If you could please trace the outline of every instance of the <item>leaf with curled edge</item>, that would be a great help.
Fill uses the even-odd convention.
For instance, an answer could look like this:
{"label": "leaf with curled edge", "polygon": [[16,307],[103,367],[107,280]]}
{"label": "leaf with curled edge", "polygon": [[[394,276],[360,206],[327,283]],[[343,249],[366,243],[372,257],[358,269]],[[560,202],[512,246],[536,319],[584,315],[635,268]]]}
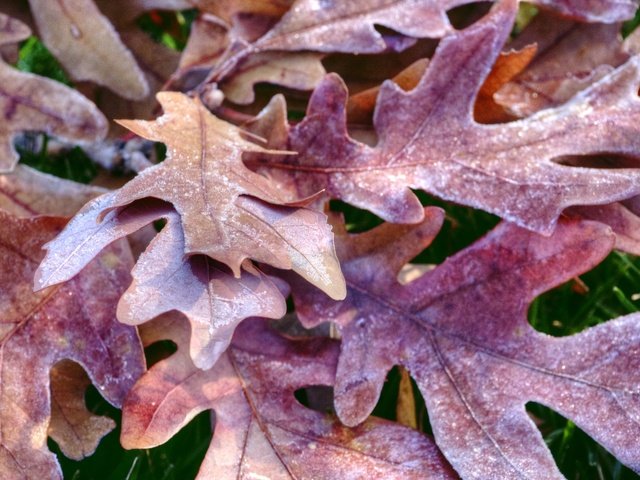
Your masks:
{"label": "leaf with curled edge", "polygon": [[281,479],[304,478],[331,479],[337,478],[452,479],[456,477],[429,439],[418,432],[387,421],[371,418],[357,428],[345,428],[334,416],[304,408],[293,395],[297,389],[313,385],[332,386],[338,350],[338,343],[329,339],[288,340],[271,331],[261,319],[247,320],[240,325],[231,347],[211,370],[198,370],[187,355],[188,330],[180,318],[166,316],[141,327],[145,344],[169,338],[176,342],[178,349],[175,354],[153,366],[131,391],[124,405],[121,442],[125,448],[148,448],[164,443],[201,411],[215,410],[215,422],[213,438],[197,478],[262,478]]}
{"label": "leaf with curled edge", "polygon": [[640,172],[637,168],[617,169],[580,168],[554,163],[554,159],[565,156],[609,152],[636,158],[640,157],[640,102],[637,91],[640,80],[640,57],[633,58],[561,107],[545,110],[525,119],[504,124],[486,125],[475,123],[472,114],[477,93],[509,34],[516,9],[515,0],[508,0],[496,5],[486,17],[469,27],[442,40],[421,81],[413,91],[405,92],[390,81],[382,85],[374,120],[379,142],[373,148],[349,138],[345,124],[346,88],[338,76],[329,75],[313,94],[305,119],[291,130],[288,149],[300,154],[285,158],[268,158],[252,166],[264,168],[272,178],[285,177],[296,185],[298,196],[325,189],[328,195],[369,210],[389,221],[403,223],[419,222],[423,214],[421,204],[409,188],[419,188],[445,199],[488,211],[533,230],[550,234],[562,210],[570,206],[605,204],[636,196],[640,191]]}
{"label": "leaf with curled edge", "polygon": [[[52,412],[49,373],[62,360],[70,360],[82,366],[105,399],[115,406],[120,406],[126,394],[145,369],[143,353],[136,329],[118,323],[115,318],[116,304],[130,280],[131,257],[126,244],[116,243],[91,263],[74,279],[66,283],[36,293],[32,292],[33,275],[44,253],[40,247],[61,230],[67,220],[55,217],[40,217],[21,219],[0,211],[0,270],[2,318],[0,325],[0,379],[0,477],[5,478],[63,478],[55,457],[47,448],[47,432],[51,415],[57,415],[58,409]],[[97,432],[76,428],[75,433],[83,436],[69,443],[63,436],[71,427],[54,422],[53,431],[65,452],[72,452],[80,446],[83,454],[90,453],[95,446]],[[70,396],[78,395],[75,383],[70,386]],[[55,380],[57,391],[54,398],[59,398],[60,381]],[[103,434],[107,426],[101,425]]]}
{"label": "leaf with curled edge", "polygon": [[167,223],[141,256],[132,271],[133,281],[118,303],[117,316],[121,322],[131,325],[139,325],[163,313],[174,310],[183,313],[191,323],[191,336],[190,353],[195,364],[200,368],[210,368],[227,348],[237,324],[251,315],[277,319],[287,312],[283,295],[275,283],[249,262],[243,263],[240,275],[237,279],[226,267],[203,255],[185,255],[184,238],[179,217],[169,204],[153,199],[142,200],[109,212],[101,222],[99,218],[106,205],[110,205],[114,194],[110,193],[87,205],[71,222],[65,234],[47,245],[52,262],[43,264],[34,277],[37,286],[43,278],[51,285],[75,276],[93,257],[115,240],[131,234],[160,219],[165,219]]}
{"label": "leaf with curled edge", "polygon": [[561,104],[610,73],[629,59],[634,52],[628,47],[628,41],[623,42],[620,32],[620,24],[586,24],[556,17],[542,11],[510,45],[514,48],[520,48],[535,43],[538,47],[536,56],[527,69],[510,82],[500,88],[495,96],[497,102],[507,108],[513,114],[520,117],[527,116],[545,108],[554,107]]}
{"label": "leaf with curled edge", "polygon": [[437,445],[463,478],[563,478],[524,405],[531,400],[545,405],[571,420],[631,468],[640,471],[640,448],[635,440],[640,433],[640,316],[635,314],[615,319],[572,336],[557,339],[533,330],[526,317],[531,302],[538,295],[597,265],[609,253],[615,240],[608,226],[593,222],[562,219],[549,238],[504,222],[482,239],[404,286],[396,278],[403,265],[428,245],[443,220],[443,212],[428,207],[424,223],[406,226],[386,224],[360,235],[338,235],[336,241],[348,287],[348,295],[344,302],[328,302],[305,284],[291,283],[297,313],[307,328],[327,320],[337,323],[343,341],[336,375],[335,402],[338,415],[348,426],[360,423],[373,409],[388,371],[397,363],[408,369],[423,394]]}
{"label": "leaf with curled edge", "polygon": [[149,86],[135,59],[129,49],[123,44],[114,27],[98,9],[92,0],[29,0],[32,14],[43,42],[66,69],[73,80],[88,80],[109,88],[123,97],[133,100],[139,100],[149,95]]}
{"label": "leaf with curled edge", "polygon": [[[406,48],[417,38],[439,38],[453,30],[446,14],[447,9],[470,2],[467,0],[447,0],[443,2],[415,0],[367,0],[356,2],[320,2],[313,0],[297,0],[276,24],[266,24],[263,32],[254,38],[246,38],[242,35],[231,35],[225,51],[219,58],[201,85],[204,90],[206,85],[221,85],[243,70],[245,65],[262,64],[275,54],[279,61],[292,65],[285,60],[286,54],[293,55],[308,65],[301,70],[311,67],[315,73],[322,67],[310,52],[323,53],[341,52],[346,53],[380,53],[392,48]],[[403,41],[395,42],[378,31],[375,26],[387,27],[399,33]],[[277,77],[271,73],[265,81],[276,81]],[[304,80],[308,84],[313,81],[313,76]],[[261,68],[260,76],[270,72]],[[235,17],[236,23],[240,17]]]}
{"label": "leaf with curled edge", "polygon": [[[67,140],[83,143],[101,140],[107,133],[107,121],[94,104],[74,90],[52,80],[28,73],[16,70],[0,60],[0,106],[4,119],[0,134],[0,172],[12,171],[19,158],[12,142],[18,133],[27,130],[40,130]],[[30,30],[25,24],[0,13],[0,46],[22,41],[30,35]]]}
{"label": "leaf with curled edge", "polygon": [[81,184],[43,173],[24,165],[18,165],[11,173],[0,175],[0,208],[16,216],[25,217],[40,215],[72,216],[86,203],[96,197],[105,193],[105,189],[99,187]]}
{"label": "leaf with curled edge", "polygon": [[227,265],[238,279],[241,275],[241,265],[250,258],[283,269],[292,269],[334,298],[344,298],[344,282],[334,250],[332,233],[324,214],[286,200],[281,192],[264,177],[253,172],[244,166],[241,157],[244,152],[269,152],[261,147],[242,138],[240,129],[213,116],[197,101],[177,92],[162,92],[158,96],[166,113],[155,121],[121,121],[123,125],[146,138],[165,142],[168,149],[168,158],[161,164],[148,168],[121,188],[91,204],[80,213],[77,221],[72,221],[59,238],[47,245],[48,254],[38,275],[36,286],[42,288],[68,278],[67,267],[76,255],[82,259],[93,246],[85,240],[70,248],[70,239],[78,239],[81,231],[73,230],[78,226],[83,229],[82,217],[88,214],[98,218],[112,210],[146,198],[156,198],[172,203],[180,217],[185,241],[184,255],[202,254]]}

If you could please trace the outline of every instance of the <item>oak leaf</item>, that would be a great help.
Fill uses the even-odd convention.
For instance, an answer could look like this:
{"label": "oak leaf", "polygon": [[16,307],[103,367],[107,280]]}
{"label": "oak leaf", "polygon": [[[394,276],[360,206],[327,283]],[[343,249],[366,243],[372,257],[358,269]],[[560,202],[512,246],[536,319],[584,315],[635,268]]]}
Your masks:
{"label": "oak leaf", "polygon": [[11,172],[0,176],[0,209],[20,217],[26,217],[38,215],[72,216],[86,203],[96,197],[105,193],[104,188],[81,184],[40,172],[24,165],[19,165]]}
{"label": "oak leaf", "polygon": [[[272,25],[272,16],[234,16],[229,25],[212,15],[205,13],[195,20],[186,48],[182,54],[179,69],[173,74],[169,85],[186,90],[194,88],[214,69],[225,59],[233,45],[250,44]],[[229,101],[240,104],[248,104],[254,102],[254,93],[253,88],[256,83],[271,83],[299,90],[312,90],[326,72],[320,61],[324,54],[312,52],[285,52],[269,51],[252,53],[227,77],[219,79],[212,93],[220,89]]]}
{"label": "oak leaf", "polygon": [[495,96],[496,101],[509,109],[511,113],[520,117],[528,116],[537,111],[562,104],[573,96],[607,75],[615,68],[626,62],[633,53],[621,37],[619,24],[585,24],[559,18],[542,11],[510,45],[513,48],[521,48],[527,45],[537,44],[537,55],[527,69],[512,81],[501,87]]}
{"label": "oak leaf", "polygon": [[[282,71],[284,84],[296,88],[306,88],[318,80],[318,74],[322,69],[318,54],[335,52],[356,53],[380,53],[393,48],[403,49],[411,45],[415,38],[438,38],[453,30],[445,11],[469,0],[449,0],[442,2],[407,0],[396,1],[384,0],[369,0],[357,2],[326,2],[319,7],[315,0],[297,0],[275,25],[270,15],[235,16],[229,38],[225,40],[225,50],[221,55],[217,46],[215,62],[200,87],[202,92],[217,88],[246,69],[253,73],[250,82],[243,82],[244,95],[235,94],[235,99],[244,103],[252,100],[248,90],[252,82],[267,81],[281,83],[273,67],[265,68],[274,58],[281,64],[276,70]],[[376,30],[376,26],[388,27],[400,34],[401,42],[392,36],[385,35]],[[292,67],[297,61],[302,64],[292,76]],[[313,74],[303,75],[308,70]]]}
{"label": "oak leaf", "polygon": [[[48,255],[37,272],[35,282],[38,289],[70,279],[105,247],[116,239],[124,237],[161,218],[168,219],[168,224],[140,258],[133,272],[134,282],[122,299],[118,311],[119,320],[137,325],[167,311],[178,310],[188,317],[193,327],[191,351],[195,363],[202,368],[209,368],[226,348],[237,323],[248,316],[279,317],[285,313],[284,299],[276,284],[257,269],[249,258],[280,268],[292,269],[337,299],[344,295],[344,283],[334,251],[332,235],[324,214],[285,200],[267,180],[244,167],[241,158],[243,151],[266,151],[262,148],[241,138],[240,130],[215,118],[197,101],[178,93],[163,93],[160,98],[165,107],[165,115],[154,122],[126,122],[127,126],[148,137],[167,142],[169,156],[162,164],[149,168],[119,190],[101,196],[84,207],[58,238],[47,244]],[[172,202],[179,216],[169,204],[158,200]]]}
{"label": "oak leaf", "polygon": [[345,124],[346,88],[337,75],[329,75],[313,94],[305,119],[291,130],[287,149],[298,152],[297,156],[251,163],[256,168],[263,167],[270,177],[295,186],[295,195],[302,196],[325,189],[327,195],[367,209],[392,222],[418,222],[423,217],[422,207],[409,188],[419,188],[445,199],[491,212],[533,230],[550,234],[562,210],[570,206],[605,204],[632,197],[640,194],[640,171],[636,169],[603,169],[572,167],[555,163],[554,159],[566,156],[608,152],[637,157],[640,151],[639,130],[640,101],[636,92],[640,81],[640,57],[634,57],[561,107],[545,110],[523,120],[493,125],[478,124],[472,116],[476,95],[509,34],[517,2],[509,0],[496,5],[490,14],[470,27],[443,39],[425,74],[414,91],[406,92],[390,81],[383,84],[378,99],[374,121],[379,140],[373,148],[349,138]]}
{"label": "oak leaf", "polygon": [[532,400],[550,407],[570,419],[632,469],[640,471],[640,448],[627,440],[639,435],[640,317],[635,314],[613,320],[568,337],[554,338],[535,331],[527,321],[527,309],[536,296],[597,265],[612,248],[614,239],[610,229],[596,222],[561,220],[549,238],[504,222],[482,239],[404,286],[396,280],[401,267],[431,242],[443,220],[443,212],[428,207],[423,224],[406,226],[386,224],[360,235],[337,235],[337,245],[348,287],[348,297],[342,302],[325,301],[310,287],[292,281],[296,311],[307,328],[328,320],[337,324],[343,341],[336,375],[335,402],[338,415],[348,426],[362,422],[374,407],[388,371],[397,363],[407,368],[423,394],[437,445],[463,478],[563,478],[532,419],[526,413],[525,404]]}
{"label": "oak leaf", "polygon": [[415,431],[387,421],[371,418],[357,428],[343,427],[334,416],[304,408],[294,397],[295,390],[309,386],[332,386],[338,349],[337,342],[326,339],[287,340],[273,332],[260,320],[247,320],[240,325],[231,347],[211,370],[199,370],[192,363],[186,351],[189,330],[175,317],[163,317],[141,327],[146,344],[168,338],[176,342],[178,349],[172,356],[153,366],[131,391],[123,408],[123,427],[121,441],[125,448],[149,448],[165,442],[197,414],[210,409],[216,411],[213,438],[197,478],[254,478],[259,476],[275,479],[309,478],[328,479],[384,478],[395,479],[408,478],[451,479],[456,477],[428,438]]}
{"label": "oak leaf", "polygon": [[[4,119],[0,133],[0,172],[5,172],[13,169],[19,158],[12,141],[18,133],[27,130],[41,130],[65,139],[80,143],[100,140],[106,135],[107,121],[93,103],[74,90],[52,80],[28,73],[18,71],[0,60],[0,78],[2,85],[0,92],[0,109],[3,113]],[[0,13],[0,46],[17,42],[28,37],[31,31],[22,23]]]}
{"label": "oak leaf", "polygon": [[[100,437],[113,427],[113,423],[90,414],[80,401],[82,393],[76,379],[69,384],[59,376],[68,372],[68,368],[57,364],[61,361],[68,360],[75,362],[88,372],[90,379],[107,401],[116,406],[121,405],[125,395],[144,370],[144,357],[136,330],[115,321],[115,304],[128,283],[131,260],[126,244],[114,244],[70,282],[32,294],[32,280],[35,270],[43,255],[41,245],[59,232],[66,221],[56,217],[17,218],[0,210],[1,225],[0,234],[0,302],[3,314],[0,331],[1,369],[0,396],[0,429],[2,433],[0,455],[0,475],[4,478],[62,478],[54,455],[47,448],[47,429],[58,440],[63,451],[76,458],[92,452]],[[59,413],[74,405],[78,408],[65,424]],[[49,375],[53,368],[54,389],[51,396],[49,390]],[[52,408],[51,401],[59,403]]]}
{"label": "oak leaf", "polygon": [[143,74],[131,53],[122,42],[112,24],[98,9],[92,0],[60,0],[52,2],[47,0],[29,0],[31,11],[41,37],[46,45],[69,73],[73,80],[89,80],[109,88],[123,97],[134,100],[139,100],[149,95],[149,87]]}

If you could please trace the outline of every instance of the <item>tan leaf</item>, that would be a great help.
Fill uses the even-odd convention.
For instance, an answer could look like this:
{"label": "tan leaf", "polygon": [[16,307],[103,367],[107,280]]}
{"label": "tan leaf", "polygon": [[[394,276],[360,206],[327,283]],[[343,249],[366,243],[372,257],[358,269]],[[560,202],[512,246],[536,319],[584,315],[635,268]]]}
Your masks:
{"label": "tan leaf", "polygon": [[116,425],[115,421],[110,418],[93,414],[87,410],[85,400],[85,393],[91,382],[85,371],[76,363],[66,360],[55,365],[51,371],[51,418],[48,428],[48,434],[58,445],[66,457],[76,460],[80,460],[93,454],[102,437],[114,429]]}
{"label": "tan leaf", "polygon": [[263,82],[272,83],[299,90],[312,90],[322,79],[326,72],[320,61],[324,55],[310,52],[295,53],[268,52],[253,56],[246,62],[230,80],[222,83],[221,89],[229,101],[239,104],[251,104],[255,98],[253,87],[256,83]]}
{"label": "tan leaf", "polygon": [[25,217],[41,214],[47,215],[72,216],[88,201],[104,193],[105,189],[81,184],[43,173],[23,165],[18,165],[13,172],[0,176],[0,208],[14,215]]}
{"label": "tan leaf", "polygon": [[68,72],[74,80],[89,80],[109,88],[123,97],[134,100],[139,100],[149,95],[149,87],[132,54],[122,42],[112,24],[98,9],[92,0],[29,0],[33,16],[43,41]]}
{"label": "tan leaf", "polygon": [[409,373],[404,367],[398,367],[400,374],[400,378],[399,389],[396,407],[396,420],[401,424],[414,429],[417,429],[416,403],[411,380]]}
{"label": "tan leaf", "polygon": [[[11,171],[18,160],[18,155],[13,146],[13,138],[20,132],[27,130],[41,130],[65,139],[80,142],[96,141],[105,137],[107,128],[107,121],[94,104],[77,92],[58,82],[32,74],[18,71],[0,60],[0,109],[4,119],[0,127],[0,171]],[[0,45],[10,44],[29,35],[29,29],[24,25],[0,13],[0,23],[6,26],[0,33]]]}

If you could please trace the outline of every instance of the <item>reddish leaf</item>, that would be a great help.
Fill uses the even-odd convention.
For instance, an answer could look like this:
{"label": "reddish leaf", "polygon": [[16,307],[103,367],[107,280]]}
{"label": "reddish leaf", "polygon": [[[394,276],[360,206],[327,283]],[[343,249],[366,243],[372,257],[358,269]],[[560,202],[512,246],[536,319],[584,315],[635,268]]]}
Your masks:
{"label": "reddish leaf", "polygon": [[[279,191],[264,178],[246,169],[240,159],[243,150],[265,151],[261,148],[242,139],[238,129],[213,117],[198,103],[180,94],[163,94],[168,112],[157,122],[127,122],[130,126],[152,138],[167,141],[171,157],[160,165],[148,169],[120,190],[100,197],[83,208],[59,237],[47,245],[48,255],[36,275],[36,286],[41,288],[61,282],[72,277],[110,242],[134,232],[160,218],[169,218],[169,224],[141,257],[134,273],[134,282],[121,301],[118,312],[119,320],[131,324],[138,324],[168,310],[178,310],[186,314],[193,326],[191,353],[197,366],[209,368],[228,345],[235,326],[244,318],[255,315],[276,318],[285,313],[284,299],[274,284],[250,263],[249,257],[283,268],[292,268],[337,299],[344,295],[344,284],[333,249],[332,236],[324,215],[306,208],[287,206]],[[168,205],[153,199],[171,200],[178,209],[179,218]],[[206,256],[229,265],[236,278],[224,266],[210,260]],[[221,138],[210,144],[207,138]]]}
{"label": "reddish leaf", "polygon": [[[27,130],[41,130],[68,140],[79,142],[97,141],[105,136],[107,128],[106,119],[91,102],[77,92],[55,81],[27,73],[15,70],[0,60],[0,78],[2,85],[0,92],[0,109],[4,115],[3,128],[0,134],[0,172],[12,170],[18,160],[18,155],[13,146],[13,141],[17,133]],[[27,38],[31,32],[25,25],[0,13],[0,46],[10,44]]]}
{"label": "reddish leaf", "polygon": [[186,353],[188,330],[171,316],[143,326],[146,343],[171,337],[179,346],[176,354],[152,367],[131,392],[123,409],[122,444],[127,448],[148,448],[165,442],[200,411],[215,410],[214,436],[197,478],[314,478],[323,479],[390,478],[454,478],[453,473],[427,438],[416,432],[393,423],[372,418],[354,430],[344,427],[334,417],[304,408],[294,397],[294,390],[311,385],[331,385],[334,377],[337,346],[335,342],[323,339],[297,341],[285,340],[267,329],[262,321],[247,321],[240,326],[233,345],[212,369],[203,371],[194,366]]}
{"label": "reddish leaf", "polygon": [[442,213],[434,209],[425,209],[427,220],[416,226],[385,225],[364,234],[338,237],[338,247],[348,285],[348,296],[344,302],[328,302],[309,287],[295,283],[293,290],[298,314],[308,327],[329,320],[338,323],[343,339],[335,386],[336,409],[347,425],[359,424],[373,409],[388,370],[396,363],[405,366],[416,380],[426,402],[437,445],[463,478],[562,478],[540,434],[523,407],[529,401],[540,402],[566,416],[637,472],[640,468],[640,448],[627,440],[640,434],[637,421],[640,373],[640,316],[632,315],[614,320],[569,337],[553,338],[533,330],[527,321],[527,309],[535,296],[595,266],[613,247],[613,236],[607,227],[591,222],[562,220],[549,238],[503,223],[484,238],[405,286],[395,279],[402,265],[429,243],[442,220]]}
{"label": "reddish leaf", "polygon": [[497,102],[507,107],[515,116],[527,116],[542,109],[559,105],[607,75],[615,68],[627,61],[630,56],[624,47],[620,33],[620,25],[590,24],[576,23],[547,14],[540,13],[513,43],[513,48],[519,48],[535,43],[538,47],[537,56],[527,70],[511,82],[501,88],[496,95]]}
{"label": "reddish leaf", "polygon": [[[115,406],[120,406],[125,395],[144,370],[144,360],[136,329],[116,323],[115,304],[130,280],[128,272],[132,262],[126,244],[115,244],[89,265],[71,282],[31,294],[33,274],[43,255],[41,245],[58,233],[64,224],[64,220],[50,217],[19,219],[1,211],[0,248],[0,300],[3,316],[0,338],[2,380],[0,384],[0,427],[2,432],[0,460],[0,477],[5,478],[62,478],[54,455],[47,450],[46,439],[51,411],[49,387],[49,372],[56,363],[66,358],[81,365],[104,397]],[[98,433],[82,427],[73,419],[70,426],[62,427],[56,422],[51,426],[64,451],[78,456],[92,452],[98,439],[107,429],[105,424]],[[63,436],[70,427],[81,437],[71,443]],[[75,382],[65,387],[71,396],[78,395]],[[61,383],[56,379],[55,399],[60,398]],[[89,412],[77,412],[82,416]]]}
{"label": "reddish leaf", "polygon": [[542,7],[552,9],[564,16],[567,16],[580,21],[610,23],[632,19],[638,7],[637,1],[633,0],[535,0],[534,3]]}
{"label": "reddish leaf", "polygon": [[[490,73],[479,90],[474,109],[474,116],[477,121],[484,123],[491,123],[510,119],[505,113],[503,108],[496,104],[493,99],[494,93],[502,86],[523,70],[534,56],[537,48],[533,45],[528,45],[519,50],[511,50],[500,54]],[[347,119],[349,123],[371,123],[380,87],[374,87],[349,97],[347,104]],[[417,86],[428,65],[428,59],[420,59],[412,64],[393,78],[394,83],[406,91],[411,90]]]}
{"label": "reddish leaf", "polygon": [[415,89],[407,93],[390,82],[384,83],[379,96],[374,122],[380,141],[374,149],[348,138],[345,125],[346,89],[338,77],[331,75],[317,88],[311,100],[306,119],[291,130],[289,149],[298,152],[298,156],[264,162],[272,176],[288,177],[283,182],[295,182],[299,197],[325,188],[330,198],[339,198],[394,222],[418,222],[422,217],[421,205],[409,188],[420,188],[445,199],[486,210],[534,230],[550,234],[560,213],[568,206],[606,204],[640,194],[640,171],[636,169],[598,169],[565,166],[552,162],[557,157],[608,152],[637,157],[640,150],[640,100],[637,95],[640,59],[635,57],[561,107],[547,110],[521,121],[495,125],[480,125],[471,117],[476,95],[510,31],[516,5],[510,0],[498,4],[488,16],[465,30],[443,39],[423,78]]}

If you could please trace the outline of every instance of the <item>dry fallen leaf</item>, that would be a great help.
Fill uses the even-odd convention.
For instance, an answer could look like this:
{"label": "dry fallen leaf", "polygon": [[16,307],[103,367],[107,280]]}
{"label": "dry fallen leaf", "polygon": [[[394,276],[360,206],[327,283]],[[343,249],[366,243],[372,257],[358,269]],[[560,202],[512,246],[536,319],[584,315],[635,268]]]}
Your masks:
{"label": "dry fallen leaf", "polygon": [[250,164],[286,185],[295,185],[294,195],[303,196],[324,189],[330,198],[338,198],[395,222],[418,222],[422,217],[422,207],[409,188],[419,188],[445,199],[491,212],[533,230],[550,234],[561,212],[569,206],[605,204],[633,197],[640,193],[640,169],[586,168],[558,164],[554,160],[569,155],[584,155],[606,152],[637,158],[640,151],[638,85],[640,81],[640,57],[633,58],[561,107],[545,110],[523,120],[493,125],[478,124],[472,116],[476,95],[509,34],[516,6],[516,1],[504,1],[482,20],[442,40],[417,88],[407,93],[390,81],[383,84],[378,100],[374,122],[379,141],[373,148],[351,139],[347,134],[345,122],[346,88],[337,75],[329,75],[313,94],[305,119],[291,130],[287,149],[298,152],[297,156],[265,159]]}
{"label": "dry fallen leaf", "polygon": [[636,472],[640,470],[640,448],[628,439],[640,436],[640,424],[636,421],[640,407],[640,316],[635,314],[613,320],[568,337],[554,338],[534,330],[527,321],[527,311],[535,296],[578,275],[598,264],[612,249],[614,238],[609,228],[595,222],[562,220],[549,238],[504,222],[482,239],[404,286],[396,280],[401,267],[430,243],[442,222],[443,214],[438,209],[427,208],[423,224],[405,226],[386,224],[360,235],[338,235],[337,245],[348,287],[348,297],[342,302],[329,302],[307,285],[292,280],[296,311],[307,328],[328,320],[337,323],[343,343],[336,376],[335,403],[339,417],[349,426],[362,422],[375,406],[387,372],[397,363],[407,368],[423,393],[437,445],[463,478],[563,478],[537,429],[524,408],[530,400],[546,405],[572,421]]}
{"label": "dry fallen leaf", "polygon": [[102,188],[81,184],[43,173],[24,165],[18,165],[11,173],[0,175],[0,208],[16,216],[24,217],[42,215],[73,216],[86,202],[106,192]]}
{"label": "dry fallen leaf", "polygon": [[[49,217],[19,219],[1,211],[0,299],[3,315],[0,325],[0,429],[2,433],[0,455],[0,477],[5,478],[62,478],[54,455],[47,448],[47,432],[49,428],[65,452],[76,457],[92,453],[100,436],[113,426],[112,421],[97,420],[83,406],[64,422],[60,414],[79,402],[79,387],[75,378],[69,385],[60,377],[68,368],[59,366],[55,368],[53,400],[59,402],[54,409],[54,421],[49,423],[52,415],[49,372],[62,360],[70,360],[81,365],[105,399],[116,406],[120,406],[125,395],[144,370],[144,358],[136,330],[115,321],[116,303],[130,279],[131,256],[125,243],[114,244],[81,272],[73,281],[32,294],[33,275],[43,255],[42,244],[57,234],[65,223],[64,219]],[[86,422],[99,428],[95,432]],[[69,439],[71,431],[79,437]]]}
{"label": "dry fallen leaf", "polygon": [[[17,71],[0,60],[0,80],[2,84],[0,95],[0,106],[4,120],[0,129],[0,172],[12,171],[18,160],[18,155],[13,146],[13,140],[18,133],[27,130],[40,130],[67,140],[81,143],[101,140],[106,135],[107,121],[93,103],[74,90],[52,80],[28,73]],[[17,42],[28,37],[31,31],[22,23],[0,13],[0,46]]]}
{"label": "dry fallen leaf", "polygon": [[153,366],[131,391],[123,409],[123,427],[121,441],[125,448],[150,448],[166,441],[199,412],[211,409],[216,412],[213,439],[197,478],[344,479],[374,478],[397,479],[454,479],[455,475],[428,439],[415,431],[387,421],[371,418],[361,426],[351,429],[340,424],[335,417],[303,407],[293,395],[296,390],[310,385],[331,386],[334,378],[337,343],[328,339],[286,340],[273,332],[260,320],[247,320],[239,328],[232,346],[212,369],[202,371],[193,366],[187,353],[188,330],[180,319],[165,317],[143,326],[143,335],[147,344],[170,337],[178,346],[178,351],[167,359]]}
{"label": "dry fallen leaf", "polygon": [[[163,312],[175,309],[187,315],[193,326],[191,353],[198,367],[210,367],[225,349],[238,322],[251,314],[277,318],[285,313],[284,299],[276,286],[248,260],[253,259],[279,268],[292,269],[337,299],[344,295],[344,284],[333,248],[331,231],[324,214],[286,202],[265,178],[246,169],[240,159],[243,151],[266,151],[242,139],[238,129],[213,117],[198,102],[178,93],[165,93],[160,97],[165,107],[165,115],[154,122],[122,122],[147,137],[166,141],[170,157],[159,165],[149,168],[119,190],[104,195],[86,205],[58,238],[46,245],[49,254],[36,275],[35,286],[42,288],[71,278],[108,244],[162,218],[169,218],[169,223],[141,257],[134,273],[134,283],[122,300],[118,312],[119,319],[130,324],[139,324]],[[176,208],[178,216],[169,205],[156,199],[170,201]],[[165,287],[174,293],[164,294]]]}
{"label": "dry fallen leaf", "polygon": [[510,112],[519,117],[528,116],[540,110],[562,104],[578,93],[609,74],[615,68],[627,61],[631,55],[625,50],[620,32],[620,24],[589,24],[574,22],[541,12],[512,44],[513,48],[521,48],[530,44],[538,45],[536,57],[527,69],[497,92],[495,98],[498,103],[508,108]]}
{"label": "dry fallen leaf", "polygon": [[109,88],[123,97],[133,100],[141,100],[149,94],[149,87],[143,73],[138,66],[132,54],[122,42],[112,24],[98,9],[92,0],[29,0],[33,17],[44,42],[69,73],[73,80],[89,80]]}
{"label": "dry fallen leaf", "polygon": [[172,203],[180,216],[185,239],[185,254],[203,254],[225,264],[239,277],[242,263],[251,259],[285,269],[292,269],[336,298],[344,296],[344,286],[332,243],[332,236],[324,214],[287,201],[279,190],[265,178],[252,172],[241,163],[242,152],[267,152],[262,148],[243,139],[239,129],[214,117],[197,101],[179,93],[164,92],[158,95],[166,113],[154,122],[126,121],[120,122],[145,138],[166,142],[169,156],[163,163],[145,170],[119,190],[88,205],[57,240],[48,245],[50,253],[39,273],[40,288],[69,277],[62,267],[69,262],[67,255],[82,255],[81,249],[69,248],[69,237],[77,236],[74,226],[82,221],[82,216],[100,214],[148,197],[158,198]]}

